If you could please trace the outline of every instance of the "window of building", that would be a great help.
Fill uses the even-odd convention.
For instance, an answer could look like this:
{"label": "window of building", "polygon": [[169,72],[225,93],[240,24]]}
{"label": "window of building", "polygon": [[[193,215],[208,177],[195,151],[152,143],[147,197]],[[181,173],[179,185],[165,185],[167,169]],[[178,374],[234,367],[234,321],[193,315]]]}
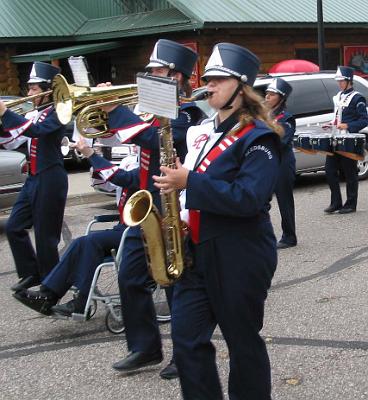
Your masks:
{"label": "window of building", "polygon": [[[325,48],[326,70],[335,70],[340,63],[340,48]],[[318,49],[314,48],[298,48],[295,50],[296,58],[298,59],[302,59],[310,61],[318,65],[319,64],[318,57]]]}

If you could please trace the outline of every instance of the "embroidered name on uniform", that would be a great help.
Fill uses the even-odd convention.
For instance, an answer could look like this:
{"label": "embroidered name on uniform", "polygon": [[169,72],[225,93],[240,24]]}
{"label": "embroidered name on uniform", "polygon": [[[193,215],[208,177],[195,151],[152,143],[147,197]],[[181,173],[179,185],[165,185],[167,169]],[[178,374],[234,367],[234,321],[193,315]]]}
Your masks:
{"label": "embroidered name on uniform", "polygon": [[246,153],[245,156],[247,156],[251,153],[258,150],[262,151],[266,153],[269,159],[272,159],[273,157],[271,152],[268,148],[263,145],[256,145],[251,147],[250,147]]}

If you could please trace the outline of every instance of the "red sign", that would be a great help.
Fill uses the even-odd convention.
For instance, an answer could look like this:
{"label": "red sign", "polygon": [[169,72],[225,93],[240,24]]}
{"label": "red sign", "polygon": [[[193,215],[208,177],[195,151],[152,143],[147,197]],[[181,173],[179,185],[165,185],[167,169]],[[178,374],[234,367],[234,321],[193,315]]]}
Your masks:
{"label": "red sign", "polygon": [[[200,79],[199,70],[200,72],[199,65],[199,61],[197,61],[194,67],[190,81],[192,88],[195,89],[199,87],[200,85]],[[192,42],[180,41],[180,43],[189,48],[193,50],[197,53],[198,53],[198,46],[197,42]]]}
{"label": "red sign", "polygon": [[364,45],[358,46],[344,46],[344,65],[352,67],[355,69],[355,74],[356,74],[365,78],[368,78],[368,46]]}

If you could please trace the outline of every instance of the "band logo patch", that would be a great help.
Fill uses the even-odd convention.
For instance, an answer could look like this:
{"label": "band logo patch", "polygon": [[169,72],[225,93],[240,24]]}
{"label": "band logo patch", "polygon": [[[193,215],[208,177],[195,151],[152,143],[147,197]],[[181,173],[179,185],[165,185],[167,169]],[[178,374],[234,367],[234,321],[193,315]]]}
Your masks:
{"label": "band logo patch", "polygon": [[208,135],[206,134],[201,134],[195,139],[193,145],[191,146],[197,149],[200,149],[202,147],[201,144],[202,142],[206,142],[208,138]]}

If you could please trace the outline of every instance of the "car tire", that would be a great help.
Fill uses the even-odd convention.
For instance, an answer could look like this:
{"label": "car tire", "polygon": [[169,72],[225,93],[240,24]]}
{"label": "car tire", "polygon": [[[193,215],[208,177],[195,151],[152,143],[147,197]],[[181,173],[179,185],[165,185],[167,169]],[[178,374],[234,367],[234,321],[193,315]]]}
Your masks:
{"label": "car tire", "polygon": [[368,178],[368,154],[366,151],[364,160],[360,161],[358,161],[358,178],[359,180],[363,180]]}

